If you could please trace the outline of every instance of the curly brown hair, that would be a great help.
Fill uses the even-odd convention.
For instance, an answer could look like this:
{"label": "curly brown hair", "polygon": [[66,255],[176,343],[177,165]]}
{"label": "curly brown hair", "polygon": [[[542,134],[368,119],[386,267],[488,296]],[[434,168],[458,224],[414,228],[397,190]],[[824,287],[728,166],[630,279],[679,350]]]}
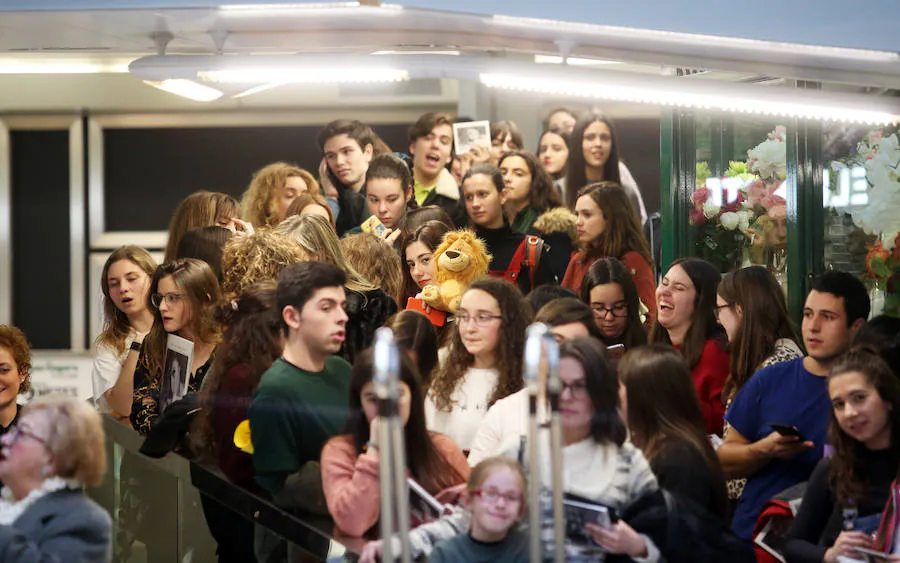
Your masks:
{"label": "curly brown hair", "polygon": [[346,236],[340,240],[340,245],[347,259],[357,270],[362,276],[380,288],[399,304],[400,292],[402,281],[402,267],[399,255],[392,247],[382,241],[375,235],[364,232]]}
{"label": "curly brown hair", "polygon": [[247,189],[242,196],[241,204],[244,214],[243,218],[257,228],[267,226],[273,226],[283,219],[275,213],[275,198],[279,189],[284,187],[289,177],[300,177],[306,185],[309,193],[318,194],[320,190],[318,183],[312,174],[305,170],[294,165],[283,162],[276,162],[266,166],[255,173]]}
{"label": "curly brown hair", "polygon": [[[839,376],[853,372],[861,373],[869,384],[874,387],[881,399],[889,405],[888,423],[890,427],[890,454],[895,460],[900,448],[900,382],[891,369],[874,348],[866,346],[857,346],[848,351],[835,366],[831,368],[827,377],[829,382]],[[861,460],[865,450],[865,445],[848,435],[841,427],[832,408],[827,442],[834,446],[834,453],[831,459],[829,478],[830,487],[839,503],[846,505],[864,496],[867,485],[866,478],[866,468]]]}
{"label": "curly brown hair", "polygon": [[[502,337],[498,341],[495,356],[495,367],[499,373],[498,383],[488,400],[488,407],[497,401],[523,388],[522,366],[525,342],[525,332],[533,317],[530,306],[516,286],[502,278],[484,277],[474,281],[466,291],[480,290],[489,294],[497,301],[501,315]],[[445,359],[435,372],[430,386],[429,393],[438,409],[442,411],[451,411],[452,405],[451,395],[467,371],[473,364],[475,358],[466,350],[459,333],[457,324],[450,337],[449,351]]]}
{"label": "curly brown hair", "polygon": [[29,391],[31,386],[31,369],[32,365],[31,348],[24,334],[19,328],[8,325],[0,325],[0,348],[7,349],[16,365],[21,381],[18,392],[20,394]]}
{"label": "curly brown hair", "polygon": [[266,280],[276,280],[281,270],[287,265],[304,261],[308,258],[301,248],[291,240],[276,234],[271,229],[260,229],[251,235],[231,238],[225,245],[222,258],[222,267],[223,275],[222,290],[224,295],[229,296],[238,295],[254,283]]}
{"label": "curly brown hair", "polygon": [[276,281],[266,280],[251,285],[245,289],[235,301],[227,303],[215,311],[215,320],[225,327],[219,348],[200,394],[200,403],[203,408],[193,422],[191,434],[192,451],[204,458],[214,459],[218,446],[215,437],[211,406],[218,401],[233,403],[225,406],[233,408],[244,399],[247,407],[252,397],[252,390],[246,397],[220,396],[220,390],[231,369],[242,364],[249,367],[251,375],[255,380],[254,389],[263,373],[281,353],[279,317],[276,310]]}

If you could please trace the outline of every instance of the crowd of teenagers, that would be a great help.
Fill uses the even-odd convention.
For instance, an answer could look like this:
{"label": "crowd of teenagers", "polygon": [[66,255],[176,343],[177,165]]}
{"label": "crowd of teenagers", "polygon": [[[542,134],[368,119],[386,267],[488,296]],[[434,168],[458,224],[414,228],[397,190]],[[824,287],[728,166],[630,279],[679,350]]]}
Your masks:
{"label": "crowd of teenagers", "polygon": [[[214,464],[231,482],[294,513],[329,515],[336,535],[371,539],[360,550],[361,561],[378,561],[388,538],[379,538],[380,411],[373,381],[372,345],[378,327],[390,327],[402,352],[400,410],[409,476],[449,508],[445,516],[416,525],[407,541],[414,555],[435,561],[528,561],[527,483],[534,474],[546,490],[553,461],[545,449],[544,468],[528,468],[529,392],[523,387],[525,329],[534,321],[548,325],[560,345],[562,486],[567,496],[606,507],[619,516],[604,524],[591,522],[571,532],[587,541],[567,544],[568,561],[750,561],[769,502],[782,495],[801,501],[777,549],[788,562],[865,560],[860,548],[900,562],[900,320],[870,316],[869,294],[857,277],[830,271],[811,283],[798,333],[787,312],[783,291],[768,269],[753,265],[724,274],[702,259],[680,258],[658,273],[645,235],[647,213],[634,178],[618,156],[615,127],[603,114],[553,110],[545,122],[536,153],[528,152],[514,123],[491,125],[491,146],[455,155],[452,117],[426,112],[409,129],[409,143],[395,153],[365,123],[338,119],[323,128],[316,139],[323,155],[317,175],[281,161],[256,171],[240,202],[228,195],[204,191],[187,196],[172,214],[164,262],[137,246],[122,246],[109,256],[101,273],[105,325],[94,350],[94,405],[145,435],[144,452],[161,456],[172,449],[202,464]],[[95,484],[103,467],[81,470],[62,450],[76,450],[54,433],[81,433],[69,421],[51,424],[52,406],[27,407],[20,418],[16,395],[27,390],[30,360],[26,337],[14,327],[0,327],[0,478],[10,486],[31,471],[10,505],[21,509],[8,520],[0,502],[0,553],[7,524],[19,514],[30,491]],[[290,557],[290,548],[274,535],[204,497],[204,511],[222,561],[275,562]],[[69,543],[49,542],[37,548],[52,554],[108,541],[108,522],[76,519],[53,531]],[[466,280],[446,311],[424,303],[447,270],[455,271],[457,259],[477,262],[481,255],[483,274]],[[171,334],[191,343],[180,384]],[[39,535],[49,520],[31,516],[23,534]],[[142,503],[154,503],[153,491],[137,488]],[[679,545],[684,536],[695,541],[691,551]]]}

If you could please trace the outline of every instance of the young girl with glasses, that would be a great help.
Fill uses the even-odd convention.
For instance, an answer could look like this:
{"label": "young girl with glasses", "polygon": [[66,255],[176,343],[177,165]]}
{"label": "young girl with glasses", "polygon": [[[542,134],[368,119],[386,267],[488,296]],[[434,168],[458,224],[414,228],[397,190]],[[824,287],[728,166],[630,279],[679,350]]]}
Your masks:
{"label": "young girl with glasses", "polygon": [[175,334],[194,343],[192,365],[188,367],[189,378],[188,392],[196,392],[212,362],[216,345],[219,340],[219,328],[213,317],[213,308],[220,300],[219,284],[210,266],[197,259],[180,259],[160,265],[153,277],[150,286],[150,301],[154,308],[154,324],[143,342],[134,375],[134,392],[130,418],[134,428],[145,435],[161,413],[161,386],[166,356],[168,334]]}
{"label": "young girl with glasses", "polygon": [[627,350],[646,344],[647,338],[640,316],[640,303],[636,286],[632,277],[625,265],[615,258],[601,258],[592,264],[583,278],[580,290],[581,299],[591,307],[595,323],[601,333],[603,342],[608,346],[622,344]]}
{"label": "young girl with glasses", "polygon": [[486,277],[475,281],[464,294],[456,318],[457,329],[450,335],[449,352],[433,375],[426,403],[426,413],[429,429],[446,434],[455,440],[463,450],[469,450],[475,433],[489,407],[499,400],[521,389],[523,385],[521,369],[524,349],[525,330],[532,318],[532,313],[518,289],[504,279]]}
{"label": "young girl with glasses", "polygon": [[529,561],[528,540],[525,532],[515,529],[526,513],[526,477],[520,465],[515,460],[499,457],[492,457],[481,461],[472,471],[461,503],[471,512],[471,522],[468,534],[460,535],[438,544],[427,560],[432,563],[440,563],[462,561],[494,561],[508,563],[525,563]]}

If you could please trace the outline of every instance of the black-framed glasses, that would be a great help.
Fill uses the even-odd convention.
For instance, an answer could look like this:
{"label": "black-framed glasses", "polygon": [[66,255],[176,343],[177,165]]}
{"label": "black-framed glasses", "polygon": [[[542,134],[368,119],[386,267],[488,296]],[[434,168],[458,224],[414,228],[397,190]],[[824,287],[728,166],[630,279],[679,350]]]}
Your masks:
{"label": "black-framed glasses", "polygon": [[593,314],[596,318],[603,318],[610,314],[614,317],[619,318],[627,317],[628,313],[628,305],[624,302],[617,302],[612,307],[608,307],[598,304],[592,304],[591,307]]}
{"label": "black-framed glasses", "polygon": [[585,380],[581,380],[570,384],[561,381],[561,386],[560,397],[567,390],[569,390],[572,398],[575,399],[583,399],[587,394],[587,386]]}
{"label": "black-framed glasses", "polygon": [[502,319],[502,315],[494,315],[486,313],[480,313],[472,315],[465,313],[460,313],[455,316],[457,322],[460,326],[472,320],[476,326],[483,327],[488,325],[493,320],[498,319]]}
{"label": "black-framed glasses", "polygon": [[13,446],[22,436],[30,438],[47,447],[47,440],[26,429],[13,424],[6,432],[8,446]]}
{"label": "black-framed glasses", "polygon": [[186,295],[183,293],[174,293],[161,294],[154,294],[149,297],[154,307],[159,308],[164,300],[168,306],[172,306],[180,302],[180,300]]}

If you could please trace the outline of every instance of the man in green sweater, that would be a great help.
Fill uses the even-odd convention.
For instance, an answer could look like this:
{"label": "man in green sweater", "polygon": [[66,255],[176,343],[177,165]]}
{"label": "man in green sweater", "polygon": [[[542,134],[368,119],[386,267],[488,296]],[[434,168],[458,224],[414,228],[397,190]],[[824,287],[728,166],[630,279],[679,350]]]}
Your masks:
{"label": "man in green sweater", "polygon": [[347,416],[351,365],[336,355],[344,341],[346,321],[344,284],[347,278],[342,270],[322,262],[305,262],[286,267],[279,276],[276,297],[285,343],[282,356],[263,374],[249,410],[249,418],[254,449],[253,459],[257,482],[274,496],[284,487],[285,480],[309,461],[318,461],[324,443],[331,437],[340,433]]}

